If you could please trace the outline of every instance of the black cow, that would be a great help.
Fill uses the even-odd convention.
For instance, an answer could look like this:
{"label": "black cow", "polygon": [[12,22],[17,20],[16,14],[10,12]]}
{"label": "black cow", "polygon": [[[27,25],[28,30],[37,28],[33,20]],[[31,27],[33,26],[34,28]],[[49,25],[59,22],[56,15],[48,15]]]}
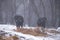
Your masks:
{"label": "black cow", "polygon": [[37,22],[37,25],[41,27],[44,27],[45,29],[46,21],[47,20],[44,16],[43,18],[39,18]]}
{"label": "black cow", "polygon": [[44,16],[43,18],[39,18],[37,22],[37,24],[39,28],[39,29],[41,32],[45,32],[45,30],[46,20],[47,20]]}
{"label": "black cow", "polygon": [[17,15],[13,18],[15,18],[16,26],[17,27],[23,27],[23,24],[24,20],[22,16]]}

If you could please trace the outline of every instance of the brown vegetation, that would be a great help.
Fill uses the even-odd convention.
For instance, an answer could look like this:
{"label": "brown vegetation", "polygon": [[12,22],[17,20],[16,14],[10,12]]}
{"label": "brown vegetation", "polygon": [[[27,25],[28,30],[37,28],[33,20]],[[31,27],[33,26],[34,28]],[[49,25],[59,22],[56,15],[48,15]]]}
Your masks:
{"label": "brown vegetation", "polygon": [[47,34],[40,31],[39,28],[32,29],[28,29],[20,28],[20,29],[15,31],[20,32],[21,32],[25,34],[30,34],[36,36],[47,36]]}
{"label": "brown vegetation", "polygon": [[9,36],[11,37],[7,37],[6,40],[18,40],[20,39],[16,36]]}
{"label": "brown vegetation", "polygon": [[0,40],[4,40],[6,40],[2,38],[4,37],[0,36]]}
{"label": "brown vegetation", "polygon": [[59,32],[55,30],[51,30],[50,33],[60,34],[60,32]]}

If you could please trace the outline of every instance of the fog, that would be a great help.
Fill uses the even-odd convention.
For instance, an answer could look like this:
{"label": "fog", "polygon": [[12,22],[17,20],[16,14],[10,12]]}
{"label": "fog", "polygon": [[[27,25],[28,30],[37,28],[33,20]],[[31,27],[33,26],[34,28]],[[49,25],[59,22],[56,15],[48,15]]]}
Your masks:
{"label": "fog", "polygon": [[11,24],[15,25],[14,16],[16,15],[20,15],[24,17],[24,25],[33,26],[37,26],[37,19],[40,17],[46,17],[47,19],[46,27],[56,27],[60,26],[60,17],[59,19],[60,13],[59,15],[60,11],[60,7],[59,3],[60,5],[60,0],[0,0],[0,24]]}

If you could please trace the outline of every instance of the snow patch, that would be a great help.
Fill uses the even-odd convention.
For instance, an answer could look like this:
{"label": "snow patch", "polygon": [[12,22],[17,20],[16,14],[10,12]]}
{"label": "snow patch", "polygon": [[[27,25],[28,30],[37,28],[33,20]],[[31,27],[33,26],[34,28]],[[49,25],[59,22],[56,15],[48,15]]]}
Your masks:
{"label": "snow patch", "polygon": [[60,27],[59,28],[58,26],[57,31],[60,32]]}
{"label": "snow patch", "polygon": [[11,30],[16,29],[16,26],[14,25],[10,25],[6,24],[8,25],[3,24],[1,25],[0,23],[0,30]]}

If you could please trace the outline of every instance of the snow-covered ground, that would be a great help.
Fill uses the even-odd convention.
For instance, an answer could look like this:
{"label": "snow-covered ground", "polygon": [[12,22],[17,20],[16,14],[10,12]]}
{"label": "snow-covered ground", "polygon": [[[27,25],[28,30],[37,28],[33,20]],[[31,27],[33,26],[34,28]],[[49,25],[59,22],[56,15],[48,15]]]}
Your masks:
{"label": "snow-covered ground", "polygon": [[58,26],[57,31],[60,32],[60,27],[59,28]]}
{"label": "snow-covered ground", "polygon": [[[60,40],[60,34],[53,35],[53,34],[48,36],[48,37],[35,36],[26,34],[20,33],[22,32],[16,32],[12,30],[17,28],[16,27],[15,25],[0,25],[0,30],[2,30],[7,33],[12,35],[16,35],[22,39],[20,40]],[[59,31],[60,29],[60,27],[55,30]],[[35,28],[33,27],[27,27],[28,29],[31,28]],[[25,26],[24,28],[26,28]],[[50,28],[49,30],[51,30]],[[48,32],[48,34],[49,34],[49,33]]]}
{"label": "snow-covered ground", "polygon": [[16,29],[16,26],[14,25],[4,24],[0,24],[0,30],[11,30]]}

